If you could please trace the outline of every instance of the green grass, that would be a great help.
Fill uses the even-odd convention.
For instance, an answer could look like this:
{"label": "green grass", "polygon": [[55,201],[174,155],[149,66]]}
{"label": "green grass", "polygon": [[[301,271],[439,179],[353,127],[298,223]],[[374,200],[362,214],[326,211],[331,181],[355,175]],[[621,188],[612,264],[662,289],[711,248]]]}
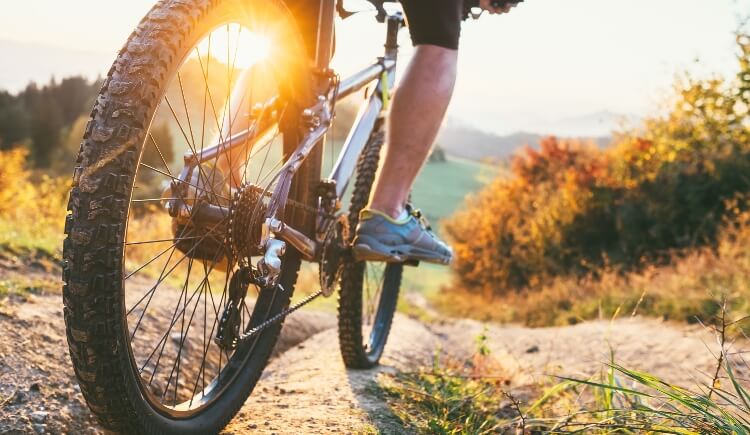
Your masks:
{"label": "green grass", "polygon": [[[46,256],[61,258],[61,253],[62,241],[64,237],[62,231],[57,232],[57,228],[47,231],[41,230],[32,223],[12,221],[4,218],[0,218],[0,253],[4,252],[17,253],[40,253]],[[62,214],[61,221],[65,218]]]}
{"label": "green grass", "polygon": [[640,433],[703,434],[750,434],[750,393],[740,383],[731,364],[719,361],[728,387],[721,387],[694,389],[673,385],[655,376],[623,367],[613,360],[597,379],[561,378],[560,382],[534,386],[534,394],[526,399],[519,399],[506,389],[501,377],[471,374],[471,362],[434,364],[432,368],[380,376],[379,386],[392,411],[409,431],[421,434],[557,433],[631,434]]}
{"label": "green grass", "polygon": [[498,175],[498,167],[472,161],[448,156],[446,162],[431,162],[426,165],[417,179],[413,189],[412,198],[415,205],[422,210],[434,226],[439,227],[439,221],[453,214],[462,204],[467,195],[477,191]]}
{"label": "green grass", "polygon": [[486,346],[486,333],[477,336],[477,348],[474,356],[466,360],[455,359],[436,350],[431,368],[421,368],[415,371],[381,375],[378,380],[381,395],[409,433],[430,434],[483,434],[502,433],[515,427],[519,414],[518,401],[506,391],[506,383],[497,363],[492,359]]}
{"label": "green grass", "polygon": [[0,280],[0,303],[5,299],[9,297],[20,297],[23,299],[31,295],[36,295],[51,292],[59,289],[58,283],[53,280],[47,279],[30,279],[14,277]]}

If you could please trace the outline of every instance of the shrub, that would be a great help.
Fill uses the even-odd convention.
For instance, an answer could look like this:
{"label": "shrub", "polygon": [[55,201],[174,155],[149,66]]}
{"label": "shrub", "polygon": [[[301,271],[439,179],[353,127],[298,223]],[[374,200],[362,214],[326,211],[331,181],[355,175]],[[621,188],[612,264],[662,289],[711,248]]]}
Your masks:
{"label": "shrub", "polygon": [[69,179],[53,178],[43,175],[37,176],[26,168],[26,159],[29,152],[21,147],[8,151],[0,151],[0,224],[0,248],[15,251],[36,251],[58,257],[62,239],[63,227],[65,219],[67,194],[69,187]]}
{"label": "shrub", "polygon": [[455,271],[462,286],[475,293],[500,295],[535,287],[559,277],[579,277],[595,275],[605,266],[620,271],[668,261],[677,250],[716,245],[723,220],[727,213],[726,203],[737,194],[750,191],[750,116],[748,109],[750,70],[750,40],[745,36],[739,36],[741,74],[738,80],[695,80],[688,77],[678,84],[675,99],[668,114],[647,119],[642,128],[618,134],[611,149],[603,150],[581,143],[548,138],[541,142],[539,151],[527,148],[513,159],[510,178],[498,179],[469,201],[466,207],[447,222],[445,228],[456,249]]}

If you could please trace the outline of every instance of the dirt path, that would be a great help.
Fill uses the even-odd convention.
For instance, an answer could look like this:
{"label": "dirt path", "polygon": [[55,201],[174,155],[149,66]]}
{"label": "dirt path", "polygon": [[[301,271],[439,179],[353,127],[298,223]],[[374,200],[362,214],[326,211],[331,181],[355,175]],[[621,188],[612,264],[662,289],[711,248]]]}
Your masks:
{"label": "dirt path", "polygon": [[411,368],[429,362],[435,348],[439,343],[439,338],[422,323],[400,316],[394,324],[395,331],[389,342],[385,355],[379,368],[367,371],[347,371],[339,355],[337,332],[333,329],[322,332],[288,351],[270,365],[258,387],[258,394],[250,398],[235,420],[226,429],[226,433],[274,433],[278,434],[359,433],[376,426],[383,433],[399,433],[400,427],[387,408],[371,391],[380,372]]}
{"label": "dirt path", "polygon": [[[485,328],[481,323],[467,320],[429,325],[401,316],[397,318],[381,367],[370,371],[346,371],[339,356],[334,315],[303,312],[288,321],[276,358],[272,360],[255,392],[225,432],[234,434],[249,433],[359,433],[377,428],[383,433],[400,433],[398,422],[372,391],[379,373],[386,371],[408,370],[430,362],[436,348],[458,355],[470,354],[475,348],[475,339]],[[550,374],[588,376],[598,371],[609,358],[610,347],[614,350],[617,361],[633,368],[642,369],[687,386],[706,381],[703,373],[710,373],[716,365],[710,353],[717,347],[711,334],[700,328],[673,325],[647,319],[629,319],[612,322],[592,322],[570,327],[535,329],[494,325],[487,327],[487,345],[504,366],[516,387],[533,383]],[[74,379],[67,352],[59,295],[32,296],[28,301],[5,300],[0,307],[0,433],[100,433],[84,403]],[[735,350],[748,348],[747,343],[735,344]]]}
{"label": "dirt path", "polygon": [[[430,365],[436,347],[456,356],[468,355],[475,351],[476,337],[485,329],[482,323],[467,320],[429,326],[404,317],[398,317],[381,366],[376,370],[362,372],[346,371],[339,357],[335,330],[325,331],[288,351],[271,365],[259,387],[259,393],[248,401],[240,414],[227,429],[227,433],[257,432],[282,434],[305,433],[360,433],[373,426],[382,433],[400,433],[400,426],[383,403],[374,398],[372,390],[379,373],[397,370],[412,370],[421,365]],[[630,368],[641,369],[685,386],[706,383],[716,364],[709,350],[715,351],[718,347],[712,335],[700,327],[681,327],[647,319],[629,319],[612,322],[591,322],[569,327],[533,329],[519,327],[487,326],[488,345],[509,376],[512,388],[535,385],[549,375],[562,375],[586,378],[598,372],[610,358],[610,347],[615,353],[616,361]]]}
{"label": "dirt path", "polygon": [[[599,372],[613,354],[616,363],[631,369],[647,371],[669,382],[684,386],[708,382],[715,369],[719,346],[714,335],[701,326],[690,326],[668,323],[653,319],[631,318],[614,321],[585,322],[574,326],[532,329],[512,326],[492,326],[487,327],[488,345],[492,353],[502,364],[516,384],[526,384],[539,381],[541,377],[555,375],[585,378]],[[469,320],[463,320],[452,324],[435,327],[434,331],[442,336],[446,348],[462,349],[484,330],[484,324]],[[742,341],[734,344],[734,351],[741,351],[750,348],[750,343]],[[742,367],[735,368],[744,375]]]}
{"label": "dirt path", "polygon": [[[59,295],[31,296],[24,300],[15,297],[0,303],[0,434],[11,433],[68,433],[81,434],[101,432],[85,404],[74,376],[68,353],[62,311],[62,301]],[[275,350],[279,355],[318,332],[332,328],[335,324],[335,317],[329,314],[311,312],[298,315],[289,319]]]}

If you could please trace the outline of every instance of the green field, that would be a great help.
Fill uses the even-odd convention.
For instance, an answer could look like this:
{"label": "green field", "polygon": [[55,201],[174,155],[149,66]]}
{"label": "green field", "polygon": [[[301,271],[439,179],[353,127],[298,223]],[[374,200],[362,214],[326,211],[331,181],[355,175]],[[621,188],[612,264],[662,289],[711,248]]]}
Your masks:
{"label": "green field", "polygon": [[498,175],[497,167],[468,160],[448,156],[445,162],[432,162],[427,164],[420,174],[414,186],[412,197],[414,204],[422,210],[433,225],[439,228],[439,220],[449,216],[461,206],[466,196],[479,190],[488,182]]}

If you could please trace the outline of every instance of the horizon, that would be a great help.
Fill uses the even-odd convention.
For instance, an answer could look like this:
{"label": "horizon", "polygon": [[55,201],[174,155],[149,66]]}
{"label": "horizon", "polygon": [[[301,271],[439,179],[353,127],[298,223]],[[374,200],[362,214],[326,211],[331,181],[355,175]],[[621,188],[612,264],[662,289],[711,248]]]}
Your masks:
{"label": "horizon", "polygon": [[[572,0],[563,5],[549,0],[528,0],[506,15],[469,21],[464,25],[457,88],[448,116],[452,120],[485,132],[501,135],[523,132],[569,136],[604,136],[625,119],[627,125],[658,112],[659,106],[670,94],[676,77],[686,73],[699,78],[715,74],[728,77],[737,71],[733,32],[740,27],[740,13],[750,0],[721,0],[709,3],[702,0],[664,0],[656,4],[647,0],[637,0],[627,3],[596,0]],[[6,58],[23,59],[9,64],[0,74],[0,88],[15,92],[31,81],[46,83],[52,75],[58,78],[78,74],[91,78],[106,73],[116,52],[153,1],[141,0],[115,4],[103,11],[94,0],[77,0],[61,3],[50,0],[38,0],[25,4],[12,5],[10,13],[0,17],[0,53]],[[334,65],[342,75],[353,72],[381,51],[383,30],[367,12],[340,22],[337,28],[340,35]],[[9,49],[8,41],[38,47],[39,51],[25,58]],[[402,59],[407,59],[412,51],[407,31],[401,33]],[[81,57],[70,65],[67,60],[73,50]],[[27,24],[32,21],[40,24],[31,28]],[[516,41],[510,43],[486,41]]]}

